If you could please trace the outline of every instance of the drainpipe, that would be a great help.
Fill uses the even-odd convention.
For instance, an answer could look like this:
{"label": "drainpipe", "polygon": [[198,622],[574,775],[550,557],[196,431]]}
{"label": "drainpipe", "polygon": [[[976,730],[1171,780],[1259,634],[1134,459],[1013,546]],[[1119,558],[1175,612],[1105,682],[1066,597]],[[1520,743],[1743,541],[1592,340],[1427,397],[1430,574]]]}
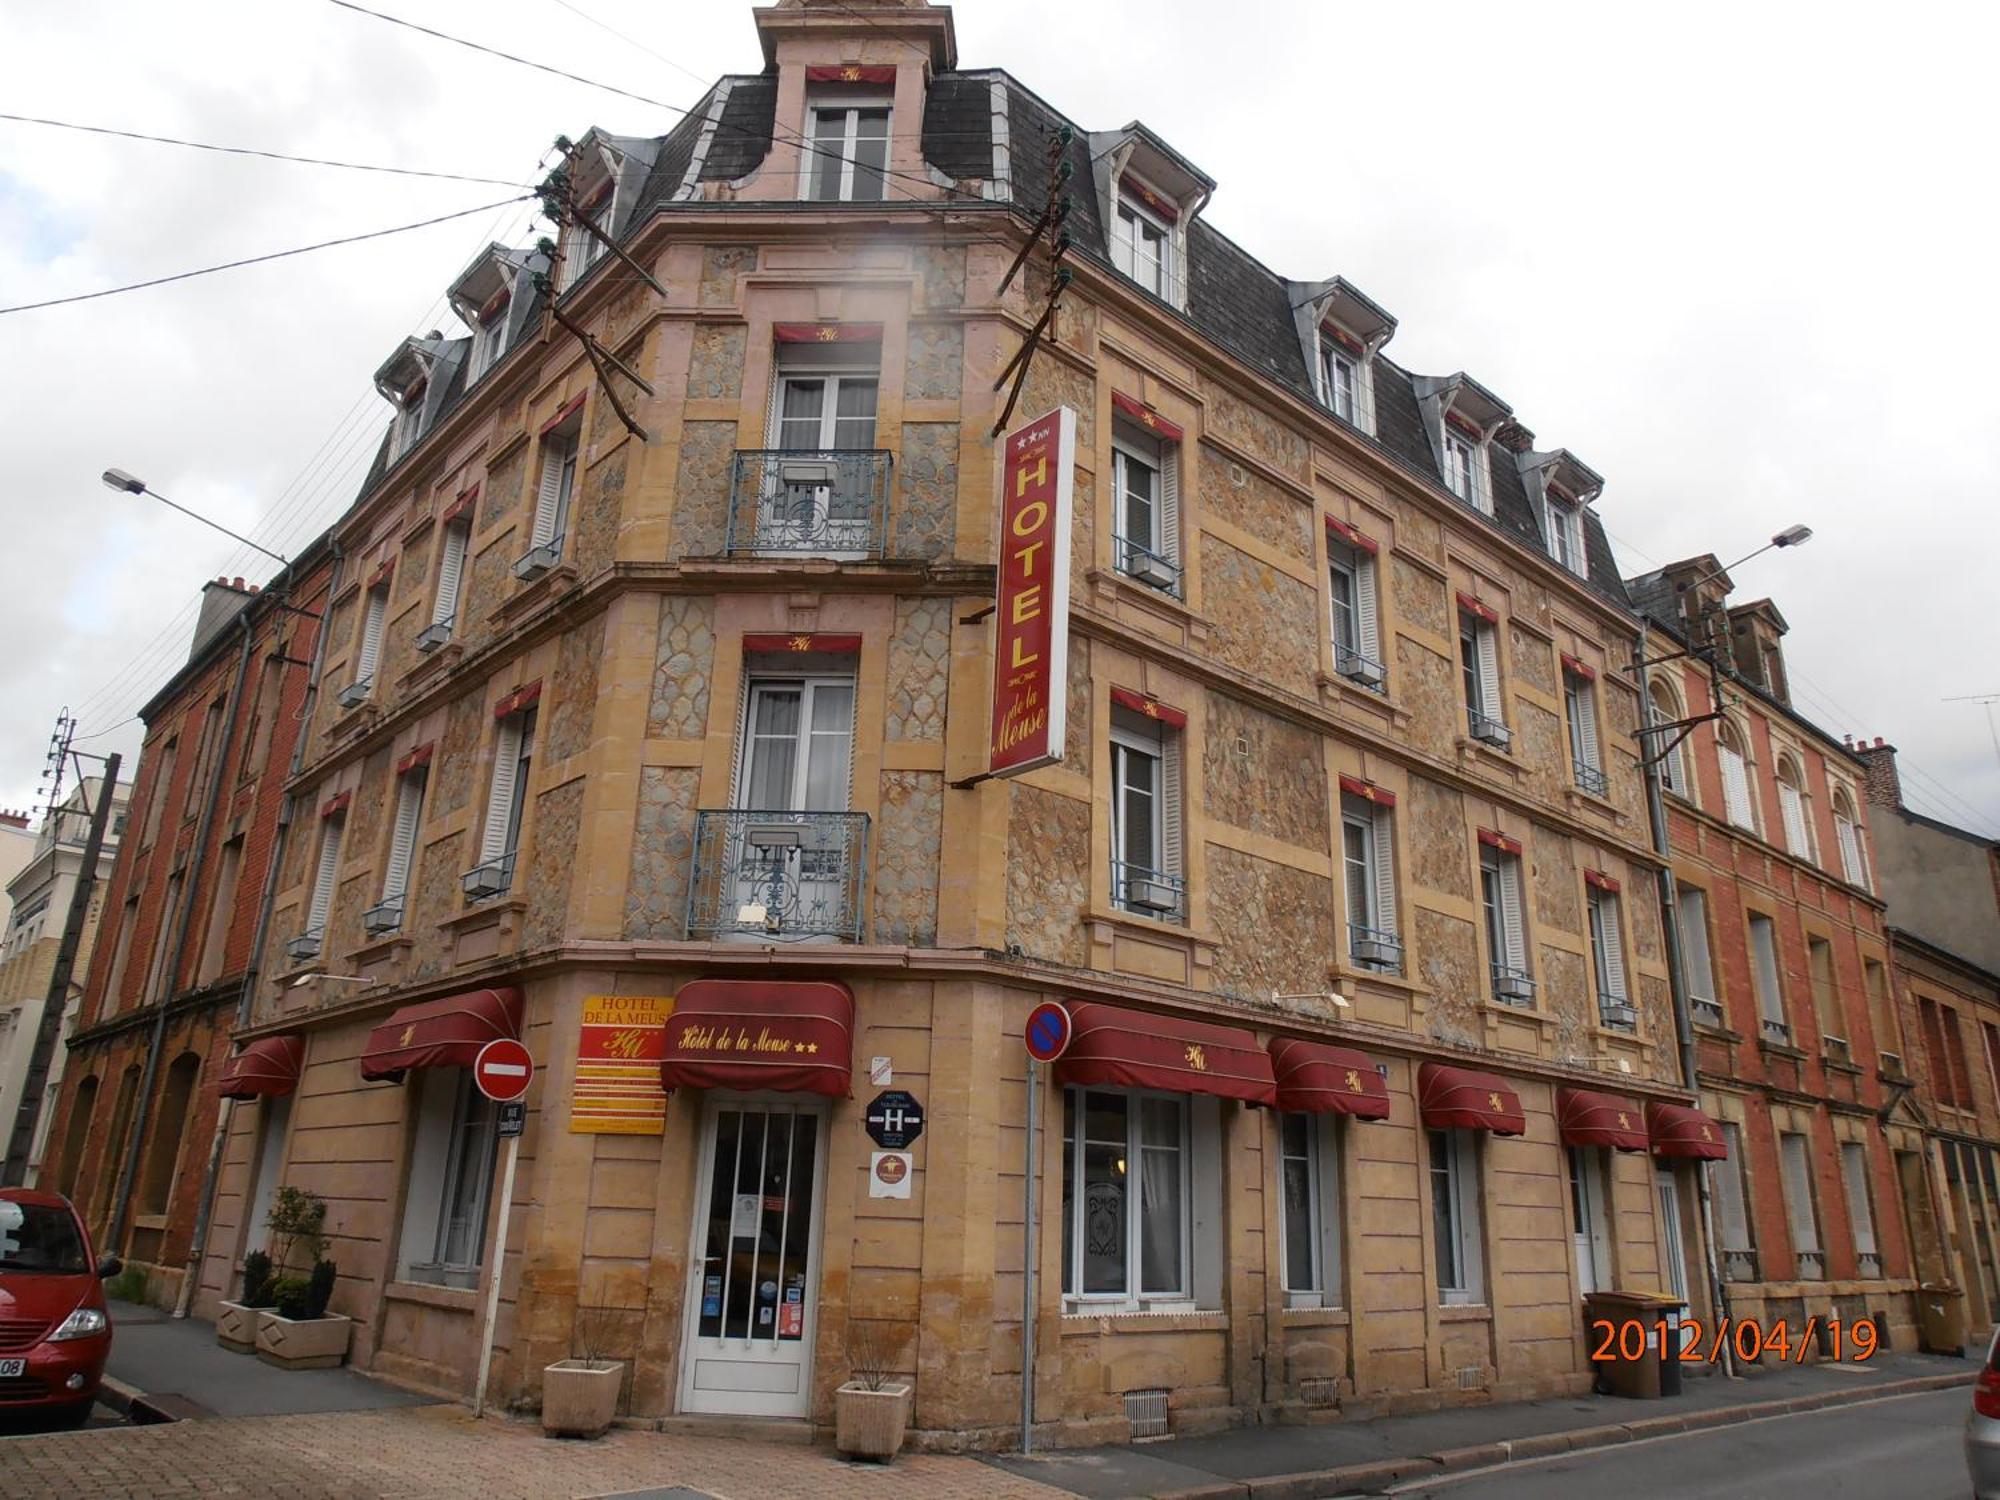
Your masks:
{"label": "drainpipe", "polygon": [[[1658,883],[1679,1062],[1685,1085],[1699,1097],[1698,1063],[1678,916],[1678,899],[1663,786],[1662,755],[1656,743],[1665,730],[1656,726],[1646,667],[1650,626],[1642,615],[1634,665],[1640,695],[1640,744],[1653,849],[1659,860]],[[1704,1254],[1703,1262],[1713,1306],[1719,1321],[1727,1317],[1728,1302],[1717,1253],[1709,1162],[1699,1162],[1696,1177]],[[1720,1346],[1725,1375],[1735,1378],[1734,1362],[1728,1339]]]}
{"label": "drainpipe", "polygon": [[[281,866],[296,810],[294,797],[287,792],[281,800],[246,969],[240,988],[232,1035],[250,1023],[281,872]],[[224,1100],[210,1147],[187,1264],[172,1317],[183,1320],[189,1313],[206,1248],[224,1150],[238,1100]],[[285,781],[288,785],[301,771],[327,646],[326,609],[323,605],[306,691],[297,717],[301,727],[295,741]],[[341,555],[337,549],[326,597],[329,602],[338,587]],[[289,586],[289,564],[279,586],[278,608],[287,608],[284,592]]]}
{"label": "drainpipe", "polygon": [[182,968],[210,840],[228,776],[229,752],[237,731],[254,643],[253,613],[256,600],[246,601],[238,616],[241,640],[235,680],[216,751],[176,924],[176,928],[149,1041],[130,1138],[115,1197],[115,1205],[105,1244],[117,1247],[123,1237],[150,1110],[167,1023],[169,1005]]}

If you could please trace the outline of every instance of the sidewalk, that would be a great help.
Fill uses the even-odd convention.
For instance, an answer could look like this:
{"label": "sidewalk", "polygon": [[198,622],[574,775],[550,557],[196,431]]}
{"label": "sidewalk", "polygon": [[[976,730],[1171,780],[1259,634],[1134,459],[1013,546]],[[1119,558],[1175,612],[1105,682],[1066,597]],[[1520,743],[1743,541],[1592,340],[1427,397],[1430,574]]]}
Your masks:
{"label": "sidewalk", "polygon": [[1380,1487],[1398,1478],[1453,1471],[1706,1426],[1878,1397],[1900,1391],[1971,1383],[1979,1361],[1917,1354],[1884,1354],[1864,1364],[1753,1367],[1737,1381],[1717,1373],[1686,1381],[1679,1398],[1645,1401],[1593,1396],[1528,1403],[1498,1404],[1371,1419],[1359,1414],[1320,1425],[1251,1427],[1197,1438],[987,1458],[994,1467],[1094,1500],[1173,1496],[1178,1500],[1284,1500]]}
{"label": "sidewalk", "polygon": [[176,1320],[157,1308],[114,1300],[110,1304],[114,1335],[102,1402],[123,1409],[134,1396],[144,1396],[176,1416],[251,1416],[365,1410],[422,1404],[427,1399],[364,1377],[346,1368],[279,1372],[252,1356],[233,1353],[216,1344],[213,1324],[196,1318]]}

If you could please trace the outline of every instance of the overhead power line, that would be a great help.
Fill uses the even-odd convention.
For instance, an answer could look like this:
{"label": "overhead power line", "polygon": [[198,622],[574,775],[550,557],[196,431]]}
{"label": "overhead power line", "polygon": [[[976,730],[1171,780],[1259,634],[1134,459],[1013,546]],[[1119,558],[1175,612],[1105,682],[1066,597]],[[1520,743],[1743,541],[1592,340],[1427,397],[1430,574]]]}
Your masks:
{"label": "overhead power line", "polygon": [[86,301],[195,278],[224,271],[296,256],[327,248],[376,239],[486,212],[509,203],[525,201],[533,194],[523,194],[518,197],[478,206],[391,228],[324,241],[309,245],[87,293],[0,308],[0,315]]}
{"label": "overhead power line", "polygon": [[277,161],[429,179],[456,181],[487,185],[522,187],[527,185],[507,179],[304,156],[252,148],[214,144],[121,129],[0,112],[0,119],[74,131],[220,153],[247,156]]}

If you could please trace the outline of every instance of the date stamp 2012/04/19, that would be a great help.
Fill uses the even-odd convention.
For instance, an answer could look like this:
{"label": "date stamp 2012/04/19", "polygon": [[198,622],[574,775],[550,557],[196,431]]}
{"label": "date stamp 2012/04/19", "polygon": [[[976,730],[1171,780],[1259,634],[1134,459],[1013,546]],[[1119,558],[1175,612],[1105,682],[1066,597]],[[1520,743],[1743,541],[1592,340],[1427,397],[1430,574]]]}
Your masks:
{"label": "date stamp 2012/04/19", "polygon": [[1794,1326],[1783,1318],[1768,1324],[1755,1320],[1723,1318],[1711,1327],[1698,1318],[1682,1318],[1678,1322],[1596,1319],[1589,1325],[1594,1342],[1592,1361],[1639,1360],[1652,1348],[1666,1347],[1678,1336],[1680,1361],[1718,1363],[1726,1349],[1745,1364],[1770,1356],[1781,1362],[1804,1363],[1815,1347],[1823,1359],[1864,1362],[1872,1358],[1878,1350],[1878,1331],[1873,1319],[1843,1320],[1813,1316]]}

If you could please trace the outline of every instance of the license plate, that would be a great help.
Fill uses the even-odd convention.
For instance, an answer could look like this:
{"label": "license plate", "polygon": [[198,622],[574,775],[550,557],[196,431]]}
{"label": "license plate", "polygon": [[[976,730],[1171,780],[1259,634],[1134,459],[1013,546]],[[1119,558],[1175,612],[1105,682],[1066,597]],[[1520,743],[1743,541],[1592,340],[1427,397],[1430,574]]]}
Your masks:
{"label": "license plate", "polygon": [[10,1378],[19,1377],[25,1374],[26,1366],[26,1360],[21,1358],[0,1359],[0,1378]]}

